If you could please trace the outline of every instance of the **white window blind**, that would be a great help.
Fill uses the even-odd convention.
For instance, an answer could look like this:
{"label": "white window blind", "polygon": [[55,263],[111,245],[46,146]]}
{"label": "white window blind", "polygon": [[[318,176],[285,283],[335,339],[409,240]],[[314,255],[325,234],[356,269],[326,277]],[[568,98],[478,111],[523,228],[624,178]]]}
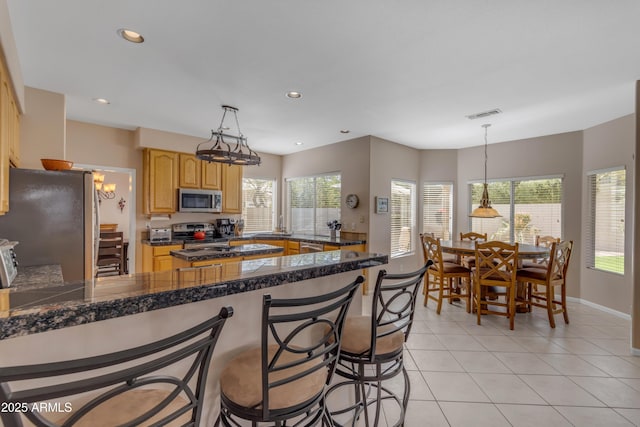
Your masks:
{"label": "white window blind", "polygon": [[453,184],[449,183],[423,183],[423,233],[431,233],[437,238],[448,240],[452,238],[452,222],[453,200]]}
{"label": "white window blind", "polygon": [[275,204],[274,200],[275,194],[275,180],[248,178],[243,178],[243,193],[242,218],[244,221],[244,232],[271,232],[274,228],[274,220],[275,214],[274,210]]}
{"label": "white window blind", "polygon": [[341,174],[327,174],[315,176],[287,179],[288,189],[289,229],[301,234],[316,235],[327,235],[331,234],[326,222],[341,219]]}
{"label": "white window blind", "polygon": [[[535,244],[535,235],[562,237],[562,192],[563,182],[561,177],[517,179],[490,182],[488,188],[492,206],[503,216],[499,218],[487,219],[471,218],[471,230],[488,234],[488,239],[531,244]],[[482,183],[471,184],[472,210],[478,206],[482,191]]]}
{"label": "white window blind", "polygon": [[620,274],[624,274],[625,211],[626,171],[621,168],[619,169],[588,173],[589,199],[589,215],[587,231],[586,260],[588,267]]}
{"label": "white window blind", "polygon": [[391,258],[397,257],[412,253],[414,249],[413,237],[415,225],[415,213],[416,209],[415,202],[416,183],[405,181],[393,180],[391,183],[391,205],[390,209],[391,219]]}

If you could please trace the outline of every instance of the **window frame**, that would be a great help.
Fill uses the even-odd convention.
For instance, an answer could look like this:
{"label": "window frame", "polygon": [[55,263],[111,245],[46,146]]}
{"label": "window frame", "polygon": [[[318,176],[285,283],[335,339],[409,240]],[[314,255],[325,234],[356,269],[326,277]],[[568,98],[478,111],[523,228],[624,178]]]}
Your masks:
{"label": "window frame", "polygon": [[[341,221],[342,199],[342,175],[340,171],[335,171],[318,174],[285,178],[286,188],[286,214],[287,229],[293,232],[302,232],[299,230],[294,230],[293,223],[293,218],[291,202],[291,182],[297,180],[302,180],[311,178],[315,179],[325,177],[337,176],[340,181],[340,191],[337,202],[337,218],[330,218]],[[325,236],[330,236],[330,231],[326,224],[318,224],[317,192],[316,191],[317,187],[314,183],[313,212],[313,233],[310,235]],[[309,235],[303,231],[302,234]],[[315,228],[317,227],[322,227],[319,229]],[[319,208],[322,209],[329,209],[327,208]]]}
{"label": "window frame", "polygon": [[[393,259],[409,256],[413,256],[415,254],[416,246],[415,237],[417,210],[417,185],[416,181],[403,179],[392,179],[390,185],[390,195],[391,195],[389,203],[390,223],[390,258]],[[411,186],[410,203],[408,211],[411,215],[409,223],[410,223],[409,236],[409,249],[401,252],[393,252],[394,244],[393,217],[395,211],[394,196],[394,183],[407,184]],[[397,237],[398,243],[401,237],[399,234]]]}
{"label": "window frame", "polygon": [[[565,214],[565,199],[564,195],[565,191],[565,177],[563,173],[556,175],[531,176],[521,177],[516,177],[498,178],[487,180],[487,184],[508,182],[510,194],[509,197],[509,213],[508,217],[509,227],[509,242],[515,242],[515,229],[514,225],[516,218],[516,201],[515,186],[516,182],[560,179],[560,223],[560,238],[564,237],[564,232],[565,222],[564,218]],[[470,180],[467,185],[468,193],[468,201],[469,215],[474,208],[472,197],[472,185],[485,183],[483,180]],[[468,217],[468,229],[473,231],[473,222],[474,218]],[[491,199],[491,190],[489,190],[489,195]],[[502,219],[508,219],[505,215]],[[493,203],[495,209],[496,204]]]}
{"label": "window frame", "polygon": [[[273,178],[251,177],[242,177],[242,208],[241,217],[244,221],[244,231],[248,233],[271,232],[274,230],[276,220],[277,206],[277,179]],[[247,228],[249,222],[246,217],[245,206],[245,192],[244,188],[245,184],[245,180],[257,180],[272,182],[271,212],[271,226],[269,230],[253,230],[249,227]]]}
{"label": "window frame", "polygon": [[[628,173],[626,165],[621,165],[614,167],[589,171],[586,173],[587,183],[587,190],[588,216],[586,220],[585,247],[585,265],[587,269],[626,277],[627,271],[626,265],[627,261],[625,250],[627,235],[627,220],[626,216],[627,202],[627,194],[628,188],[627,183]],[[620,172],[624,172],[625,186],[622,192],[623,198],[622,211],[622,219],[624,226],[622,234],[622,259],[621,272],[610,269],[598,268],[596,259],[597,257],[596,240],[596,224],[597,220],[596,211],[596,198],[597,194],[594,188],[592,179],[597,178],[597,176],[612,172]]]}
{"label": "window frame", "polygon": [[449,234],[449,238],[445,239],[445,236],[440,236],[436,235],[444,240],[449,240],[453,239],[453,235],[454,217],[453,213],[455,208],[455,185],[453,181],[423,181],[422,190],[422,233],[431,232],[426,230],[426,224],[425,220],[426,214],[426,194],[427,196],[426,187],[429,186],[443,186],[447,185],[450,186],[449,205],[448,207],[449,211],[449,228],[447,231]]}

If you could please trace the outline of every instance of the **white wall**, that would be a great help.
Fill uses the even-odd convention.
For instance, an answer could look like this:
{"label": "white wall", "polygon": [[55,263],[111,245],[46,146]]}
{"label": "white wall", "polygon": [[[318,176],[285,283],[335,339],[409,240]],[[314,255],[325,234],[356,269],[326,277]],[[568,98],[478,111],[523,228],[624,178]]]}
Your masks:
{"label": "white wall", "polygon": [[[586,173],[590,171],[612,167],[622,166],[626,167],[626,205],[625,214],[627,227],[625,235],[625,276],[586,268],[585,262],[581,262],[581,297],[586,300],[625,313],[631,313],[632,303],[633,274],[632,269],[633,227],[633,204],[635,176],[634,154],[635,150],[635,115],[629,115],[591,128],[584,130],[583,146],[582,203],[582,225],[581,234],[586,236],[589,207],[588,188]],[[587,242],[583,241],[581,246],[583,251]]]}

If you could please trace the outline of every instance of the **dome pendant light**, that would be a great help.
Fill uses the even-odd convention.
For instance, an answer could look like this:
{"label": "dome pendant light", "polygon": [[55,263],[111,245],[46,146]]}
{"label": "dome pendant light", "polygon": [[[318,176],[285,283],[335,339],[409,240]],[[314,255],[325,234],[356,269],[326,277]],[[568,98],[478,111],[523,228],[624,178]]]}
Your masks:
{"label": "dome pendant light", "polygon": [[488,192],[487,175],[487,129],[492,125],[488,124],[481,125],[485,130],[484,140],[485,144],[484,149],[484,176],[483,191],[479,206],[468,216],[478,218],[494,218],[502,216],[495,209],[491,207],[491,202],[489,198]]}
{"label": "dome pendant light", "polygon": [[[219,126],[217,130],[212,130],[210,139],[199,144],[196,149],[196,157],[207,162],[215,162],[233,165],[249,166],[250,165],[260,165],[261,160],[257,153],[248,146],[247,139],[241,132],[237,115],[238,109],[227,105],[222,105],[224,112]],[[224,122],[226,115],[230,111],[234,114],[238,135],[232,135],[224,133]],[[235,148],[225,142],[225,138],[235,140]],[[213,145],[208,149],[201,149],[200,146],[213,141]]]}

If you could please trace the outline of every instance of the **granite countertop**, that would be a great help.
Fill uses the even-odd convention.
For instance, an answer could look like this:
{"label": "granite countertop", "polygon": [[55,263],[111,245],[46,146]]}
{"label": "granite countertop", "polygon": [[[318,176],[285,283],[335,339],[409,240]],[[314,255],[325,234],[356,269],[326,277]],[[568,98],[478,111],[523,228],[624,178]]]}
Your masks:
{"label": "granite countertop", "polygon": [[283,247],[264,244],[247,244],[236,246],[223,246],[203,248],[176,250],[170,252],[173,256],[190,262],[216,259],[223,258],[230,258],[253,255],[265,255],[285,252]]}
{"label": "granite countertop", "polygon": [[[246,234],[229,238],[229,241],[239,241],[256,239],[265,240],[286,240],[302,242],[317,243],[326,243],[338,246],[344,246],[357,245],[366,243],[366,240],[341,239],[341,238],[332,239],[328,236],[319,236],[299,234],[292,234],[275,232],[273,233],[266,233]],[[179,240],[174,240],[158,242],[152,242],[144,238],[141,243],[153,246],[183,245],[183,241]]]}
{"label": "granite countertop", "polygon": [[12,283],[12,287],[19,287],[23,289],[28,286],[39,286],[43,284],[50,285],[59,285],[64,283],[61,265],[57,264],[50,265],[44,265],[19,267],[18,273]]}
{"label": "granite countertop", "polygon": [[14,287],[0,290],[0,339],[4,339],[114,318],[256,290],[382,265],[388,263],[388,256],[383,254],[373,254],[344,250],[339,250],[278,257],[264,258],[240,262],[238,272],[216,281],[208,275],[193,274],[193,268],[187,271],[175,270],[153,273],[144,273],[120,276],[110,276],[84,281],[56,285],[44,284],[40,286]]}

